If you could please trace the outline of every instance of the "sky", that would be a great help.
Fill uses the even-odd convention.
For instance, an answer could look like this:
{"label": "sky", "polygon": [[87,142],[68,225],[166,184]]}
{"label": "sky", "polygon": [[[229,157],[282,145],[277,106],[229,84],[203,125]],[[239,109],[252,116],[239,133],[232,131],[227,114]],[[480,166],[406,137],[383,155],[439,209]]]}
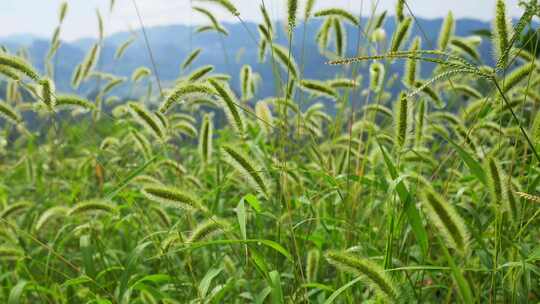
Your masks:
{"label": "sky", "polygon": [[[211,9],[220,21],[229,21],[234,22],[235,18],[223,10],[204,1],[197,0],[116,0],[113,12],[109,13],[109,6],[110,0],[67,0],[69,8],[62,30],[61,39],[70,41],[86,37],[96,37],[98,32],[96,9],[99,9],[104,19],[106,35],[116,32],[136,30],[140,27],[133,1],[135,1],[138,7],[145,26],[177,24],[202,24],[207,23],[206,18],[190,10],[191,3],[195,6],[203,6]],[[42,37],[50,37],[58,23],[58,9],[63,0],[0,0],[0,37],[24,34],[30,34]],[[492,20],[494,13],[495,0],[407,0],[408,5],[417,17],[436,18],[443,17],[451,10],[456,18],[474,18],[484,20]],[[377,13],[387,9],[392,15],[396,0],[317,0],[315,10],[323,8],[334,7],[346,8],[357,14],[370,15],[373,5],[378,2]],[[259,5],[264,1],[271,14],[272,18],[277,19],[283,18],[285,14],[286,0],[230,0],[235,4],[244,20],[255,21],[260,21]],[[517,4],[519,0],[507,0],[508,15],[512,17],[519,17],[521,10]],[[306,0],[300,0],[301,4]]]}

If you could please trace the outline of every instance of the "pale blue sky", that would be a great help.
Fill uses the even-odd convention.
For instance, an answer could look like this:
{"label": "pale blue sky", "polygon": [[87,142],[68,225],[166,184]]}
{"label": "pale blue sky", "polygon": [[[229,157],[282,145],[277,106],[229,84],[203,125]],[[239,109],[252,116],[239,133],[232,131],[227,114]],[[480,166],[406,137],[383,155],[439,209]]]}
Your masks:
{"label": "pale blue sky", "polygon": [[[97,33],[97,25],[95,9],[99,8],[104,16],[107,34],[139,28],[132,0],[116,0],[116,8],[112,14],[108,13],[109,0],[68,0],[69,10],[62,32],[62,39],[72,40],[84,37],[95,37]],[[0,0],[0,37],[17,34],[31,34],[45,37],[49,37],[57,24],[58,7],[63,0]],[[410,7],[417,16],[432,18],[442,17],[451,9],[458,18],[466,17],[488,20],[493,18],[495,0],[408,0]],[[144,21],[146,26],[173,24],[199,24],[206,20],[197,14],[190,13],[190,0],[136,0],[141,12]],[[392,14],[395,0],[317,0],[317,8],[330,7],[342,7],[347,8],[357,13],[362,11],[364,15],[368,15],[372,4],[378,2],[378,12],[388,9]],[[260,17],[259,6],[263,0],[231,0],[238,8],[244,19],[258,21]],[[286,0],[264,0],[274,18],[282,18],[285,12],[285,6]],[[518,17],[521,11],[517,4],[519,0],[507,0],[507,5],[510,17]],[[217,17],[223,21],[235,21],[232,17],[218,9],[213,9]],[[206,3],[193,0],[194,5],[213,7]]]}

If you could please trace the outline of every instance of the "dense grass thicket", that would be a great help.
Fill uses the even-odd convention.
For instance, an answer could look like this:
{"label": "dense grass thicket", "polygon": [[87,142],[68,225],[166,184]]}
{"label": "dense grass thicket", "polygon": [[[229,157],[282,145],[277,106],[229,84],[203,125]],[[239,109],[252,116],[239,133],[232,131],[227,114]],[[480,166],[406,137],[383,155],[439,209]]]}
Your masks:
{"label": "dense grass thicket", "polygon": [[[394,17],[375,8],[367,22],[341,8],[315,9],[314,0],[288,2],[286,23],[289,46],[274,43],[277,24],[269,17],[264,0],[260,4],[263,20],[256,34],[246,28],[245,38],[259,49],[260,60],[271,63],[274,79],[263,79],[246,64],[239,75],[220,74],[196,61],[204,49],[195,49],[184,61],[174,84],[161,83],[153,66],[136,68],[130,80],[100,71],[99,58],[104,36],[103,20],[98,10],[99,38],[80,65],[74,67],[72,82],[74,91],[84,82],[96,82],[96,92],[84,96],[55,91],[55,53],[61,43],[63,19],[69,12],[66,2],[60,7],[58,26],[52,38],[45,71],[36,71],[23,49],[0,51],[0,83],[6,92],[0,101],[0,303],[427,303],[536,303],[540,302],[540,112],[540,68],[530,39],[540,42],[534,23],[540,15],[537,0],[522,1],[523,16],[510,23],[504,0],[492,1],[495,14],[491,33],[495,66],[485,65],[477,50],[482,37],[456,37],[452,12],[447,15],[436,42],[408,34],[417,23],[405,0],[397,0]],[[293,56],[290,45],[303,45],[307,39],[316,39],[320,51],[338,71],[333,79],[304,79],[303,55]],[[244,22],[232,0],[192,1],[193,13],[206,15],[209,23],[193,33],[212,31],[227,36],[227,30],[214,16],[215,10],[225,10]],[[316,38],[303,35],[303,26],[316,18],[323,21]],[[132,92],[142,92],[137,100],[111,94],[118,86],[130,86]],[[258,88],[268,83],[276,83],[275,97],[259,99]],[[357,53],[347,53],[347,35],[358,37]],[[396,32],[387,34],[382,27],[388,18],[396,18]],[[404,75],[389,74],[390,65],[405,64]],[[115,57],[120,59],[135,37],[117,49]],[[230,87],[231,77],[240,77],[241,87]],[[428,78],[420,70],[428,64],[432,72]],[[403,89],[399,95],[389,93],[397,86]],[[346,25],[356,26],[352,33]]]}

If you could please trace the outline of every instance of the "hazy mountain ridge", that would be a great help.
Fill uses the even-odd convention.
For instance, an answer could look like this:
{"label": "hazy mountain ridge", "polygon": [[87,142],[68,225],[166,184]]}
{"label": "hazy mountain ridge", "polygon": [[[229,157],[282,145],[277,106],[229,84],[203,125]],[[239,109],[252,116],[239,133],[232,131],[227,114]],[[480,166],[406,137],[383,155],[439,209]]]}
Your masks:
{"label": "hazy mountain ridge", "polygon": [[[229,31],[229,36],[220,38],[216,33],[189,34],[195,29],[184,25],[176,25],[149,27],[146,29],[160,78],[164,82],[169,82],[179,77],[181,63],[192,50],[201,47],[203,51],[191,69],[211,63],[215,68],[215,72],[237,75],[242,65],[248,64],[265,79],[271,79],[272,73],[268,60],[264,63],[258,63],[258,51],[256,43],[246,31],[246,27],[256,39],[259,39],[256,23],[247,23],[245,28],[241,23],[225,23],[224,25]],[[127,50],[120,60],[114,60],[115,49],[133,35],[128,32],[115,33],[105,38],[98,68],[101,71],[129,77],[134,69],[142,65],[152,67],[141,31],[137,31],[137,40]],[[71,42],[63,42],[55,58],[56,66],[55,71],[57,87],[64,91],[72,91],[70,81],[73,70],[82,60],[95,39],[84,38]],[[335,76],[338,68],[323,64],[327,59],[320,55],[314,39],[321,23],[318,19],[309,22],[306,28],[306,38],[305,53],[305,78],[323,79]],[[0,44],[13,51],[23,47],[27,48],[33,64],[42,71],[44,70],[44,60],[49,48],[50,41],[28,35],[19,35],[0,39]],[[413,26],[412,35],[420,35],[423,39],[423,48],[430,49],[436,44],[442,19],[418,19],[418,23]],[[471,19],[459,19],[456,23],[456,35],[461,36],[471,35],[476,30],[489,29],[490,23]],[[296,61],[301,64],[303,25],[299,25],[296,31],[293,47]],[[348,26],[347,31],[347,54],[354,54],[354,48],[357,44],[358,29]],[[480,48],[481,57],[488,63],[492,60],[489,42],[484,40]],[[282,23],[276,23],[275,27],[278,31],[276,42],[283,45],[288,44]],[[389,37],[395,28],[394,18],[390,17],[384,26]],[[261,97],[273,94],[273,85],[262,85],[260,92]],[[83,93],[93,88],[93,84],[88,83],[80,88]],[[401,63],[391,66],[394,71],[401,71]],[[231,79],[234,88],[238,86],[238,76]],[[228,58],[226,63],[223,50],[224,44]],[[236,61],[237,54],[242,50],[242,56]],[[364,37],[360,36],[360,43],[364,43]]]}

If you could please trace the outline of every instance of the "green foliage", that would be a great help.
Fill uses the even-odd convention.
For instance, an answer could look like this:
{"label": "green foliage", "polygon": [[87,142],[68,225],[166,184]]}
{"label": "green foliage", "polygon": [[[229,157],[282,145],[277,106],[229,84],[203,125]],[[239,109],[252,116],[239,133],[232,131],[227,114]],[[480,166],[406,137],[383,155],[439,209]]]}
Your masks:
{"label": "green foliage", "polygon": [[347,11],[342,9],[336,8],[329,8],[331,9],[326,9],[319,11],[314,14],[315,17],[321,17],[334,16],[338,18],[348,22],[356,26],[360,25],[359,24],[359,20],[353,15]]}
{"label": "green foliage", "polygon": [[438,44],[439,50],[444,51],[447,47],[450,40],[454,34],[455,29],[455,25],[454,18],[452,12],[449,12],[445,19],[444,18],[443,24],[440,31],[438,39]]}
{"label": "green foliage", "polygon": [[[504,0],[494,3],[497,14],[493,25],[497,63],[487,67],[479,52],[480,38],[457,36],[452,12],[445,19],[434,50],[424,50],[420,37],[410,37],[414,17],[405,1],[396,1],[398,27],[388,42],[383,28],[387,12],[377,12],[364,24],[350,11],[331,7],[313,13],[315,1],[289,1],[283,12],[290,27],[288,46],[276,44],[280,32],[272,18],[269,1],[262,2],[258,38],[247,33],[265,66],[244,65],[237,75],[215,73],[220,68],[199,63],[201,48],[178,60],[180,67],[175,81],[159,83],[160,91],[155,89],[159,73],[144,66],[134,67],[129,78],[105,72],[99,62],[107,22],[98,15],[100,40],[91,46],[81,63],[73,67],[71,93],[55,88],[55,63],[68,6],[63,1],[41,77],[22,50],[13,54],[3,47],[0,53],[0,87],[5,89],[0,110],[0,303],[460,303],[537,303],[540,298],[538,229],[540,122],[538,111],[540,82],[533,48],[526,52],[518,42],[538,12],[537,2],[522,3],[524,14],[510,31]],[[205,5],[214,4],[243,22],[233,1],[199,0],[193,10],[210,23],[193,32],[215,31],[220,42],[227,30]],[[329,60],[334,76],[304,78],[305,53],[318,51]],[[305,7],[303,21],[323,20],[316,36],[299,39],[292,29],[299,25],[298,10]],[[347,57],[347,35],[361,38],[353,57]],[[133,36],[117,47],[114,57],[118,61],[137,37]],[[276,87],[274,96],[261,97],[259,85]],[[315,39],[319,48],[303,49],[307,39]],[[129,87],[130,96],[116,96],[119,87]],[[397,64],[405,63],[406,74],[395,74]],[[346,33],[347,25],[357,26],[360,33]],[[422,62],[431,66],[420,73]]]}
{"label": "green foliage", "polygon": [[387,299],[390,302],[396,302],[400,296],[397,288],[389,277],[385,273],[383,269],[379,266],[366,259],[361,258],[349,253],[344,252],[330,251],[325,254],[326,259],[339,270],[359,276],[365,276],[370,285],[377,289],[380,295]]}

